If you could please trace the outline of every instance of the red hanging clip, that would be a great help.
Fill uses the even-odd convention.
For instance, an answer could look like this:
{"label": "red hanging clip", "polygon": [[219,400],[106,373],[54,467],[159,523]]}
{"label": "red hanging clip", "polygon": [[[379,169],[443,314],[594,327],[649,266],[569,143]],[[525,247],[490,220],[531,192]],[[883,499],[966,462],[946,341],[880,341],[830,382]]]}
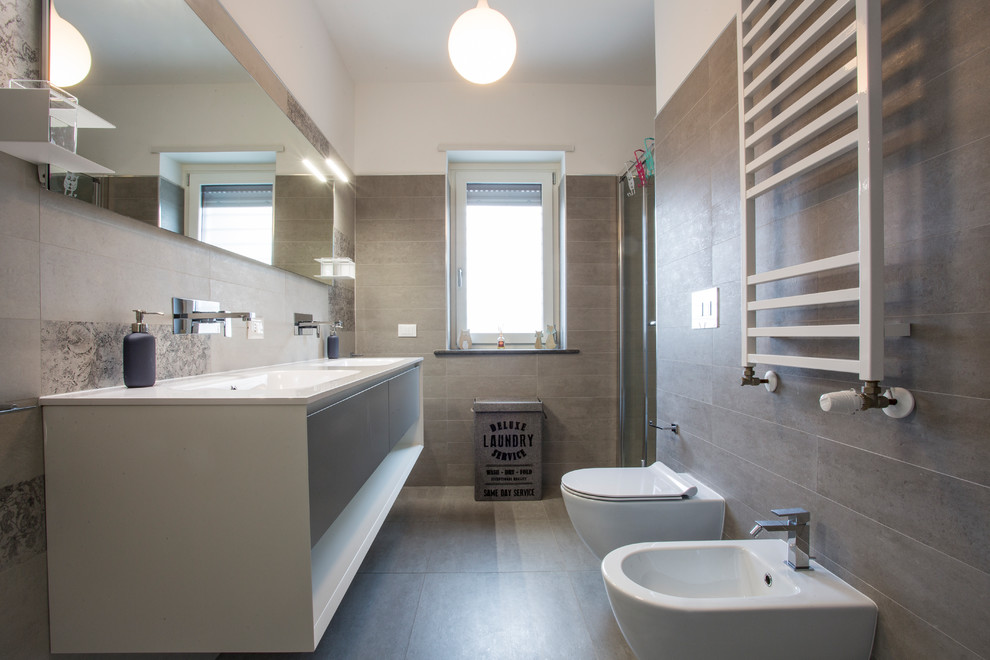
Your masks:
{"label": "red hanging clip", "polygon": [[647,177],[643,162],[639,159],[646,152],[642,149],[638,149],[634,151],[636,172],[642,186],[646,187],[647,181]]}

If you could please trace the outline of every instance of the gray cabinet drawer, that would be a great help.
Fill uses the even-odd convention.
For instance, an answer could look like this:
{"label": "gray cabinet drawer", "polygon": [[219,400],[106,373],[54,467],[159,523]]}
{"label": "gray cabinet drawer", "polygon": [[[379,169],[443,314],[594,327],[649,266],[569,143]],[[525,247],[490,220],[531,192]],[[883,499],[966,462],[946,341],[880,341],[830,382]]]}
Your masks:
{"label": "gray cabinet drawer", "polygon": [[389,428],[388,419],[389,391],[387,383],[382,383],[311,415],[307,419],[311,544],[316,543],[382,461],[389,450]]}
{"label": "gray cabinet drawer", "polygon": [[399,375],[388,381],[389,391],[389,448],[392,448],[418,419],[420,414],[420,369],[416,368]]}

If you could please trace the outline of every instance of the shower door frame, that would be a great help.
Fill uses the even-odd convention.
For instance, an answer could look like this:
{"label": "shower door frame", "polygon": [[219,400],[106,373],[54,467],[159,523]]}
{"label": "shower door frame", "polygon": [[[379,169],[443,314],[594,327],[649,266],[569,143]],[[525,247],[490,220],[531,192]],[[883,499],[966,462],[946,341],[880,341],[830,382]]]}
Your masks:
{"label": "shower door frame", "polygon": [[[618,266],[619,272],[618,403],[619,440],[617,448],[617,465],[627,467],[647,465],[655,459],[656,430],[648,424],[656,412],[656,310],[655,190],[653,177],[649,178],[646,186],[637,186],[635,196],[641,202],[638,236],[626,234],[627,173],[619,177],[617,186],[618,226]],[[631,319],[624,292],[630,277],[637,277],[643,282],[641,303],[635,303],[641,310],[641,320]],[[635,375],[627,373],[626,358],[629,350],[641,350],[643,355],[642,378],[635,383],[629,382]],[[626,239],[638,239],[642,259],[630,269],[626,264]],[[630,322],[642,324],[641,345],[630,347],[626,341],[626,333]],[[631,397],[642,397],[643,409],[641,418],[626,419],[632,414],[629,403]]]}

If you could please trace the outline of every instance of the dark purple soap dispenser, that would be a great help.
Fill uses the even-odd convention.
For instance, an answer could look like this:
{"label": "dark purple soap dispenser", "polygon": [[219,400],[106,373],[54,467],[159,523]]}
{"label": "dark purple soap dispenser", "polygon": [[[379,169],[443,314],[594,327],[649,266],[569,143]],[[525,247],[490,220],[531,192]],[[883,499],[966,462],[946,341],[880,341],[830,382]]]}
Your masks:
{"label": "dark purple soap dispenser", "polygon": [[148,325],[143,321],[143,317],[148,314],[162,315],[162,312],[148,312],[141,310],[133,310],[136,314],[136,322],[131,324],[131,333],[125,336],[123,343],[123,373],[125,386],[132,388],[154,386],[156,379],[156,345],[155,338],[148,331]]}
{"label": "dark purple soap dispenser", "polygon": [[342,327],[342,323],[338,321],[332,325],[331,324],[330,333],[327,337],[326,356],[329,359],[339,359],[339,341],[340,337],[336,334],[336,329]]}

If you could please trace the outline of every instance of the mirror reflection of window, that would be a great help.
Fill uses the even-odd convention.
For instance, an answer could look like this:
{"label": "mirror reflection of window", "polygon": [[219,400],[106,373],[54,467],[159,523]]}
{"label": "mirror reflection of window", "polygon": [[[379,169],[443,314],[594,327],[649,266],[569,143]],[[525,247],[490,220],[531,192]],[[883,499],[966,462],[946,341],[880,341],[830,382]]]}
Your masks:
{"label": "mirror reflection of window", "polygon": [[[263,77],[273,96],[260,87],[226,47],[246,53],[254,48],[242,31],[229,29],[231,17],[210,7],[219,3],[170,0],[40,0],[43,7],[50,2],[86,39],[92,54],[92,70],[83,81],[69,89],[83,107],[115,124],[116,130],[79,130],[78,154],[116,172],[93,180],[81,176],[73,190],[61,171],[49,177],[51,189],[160,228],[200,240],[200,194],[190,182],[206,170],[234,171],[235,177],[208,183],[265,184],[243,174],[264,169],[272,186],[278,173],[279,212],[274,221],[279,232],[270,247],[256,247],[245,253],[251,258],[315,279],[321,271],[314,256],[329,256],[333,227],[333,183],[325,183],[314,190],[281,182],[310,175],[301,162],[304,157],[320,164],[322,157],[306,136],[311,134],[322,148],[326,139],[307,117],[305,136],[272,99],[291,96],[259,57],[251,66]],[[251,229],[252,235],[266,234],[265,229]],[[226,241],[220,247],[241,250]]]}
{"label": "mirror reflection of window", "polygon": [[[273,261],[274,229],[274,197],[275,175],[273,164],[236,165],[206,162],[183,164],[180,180],[186,182],[184,234],[192,238],[271,265]],[[237,230],[237,219],[244,220],[243,235]]]}
{"label": "mirror reflection of window", "polygon": [[234,184],[207,184],[200,186],[200,239],[204,242],[268,264],[272,263],[273,207],[273,184],[238,185]]}

